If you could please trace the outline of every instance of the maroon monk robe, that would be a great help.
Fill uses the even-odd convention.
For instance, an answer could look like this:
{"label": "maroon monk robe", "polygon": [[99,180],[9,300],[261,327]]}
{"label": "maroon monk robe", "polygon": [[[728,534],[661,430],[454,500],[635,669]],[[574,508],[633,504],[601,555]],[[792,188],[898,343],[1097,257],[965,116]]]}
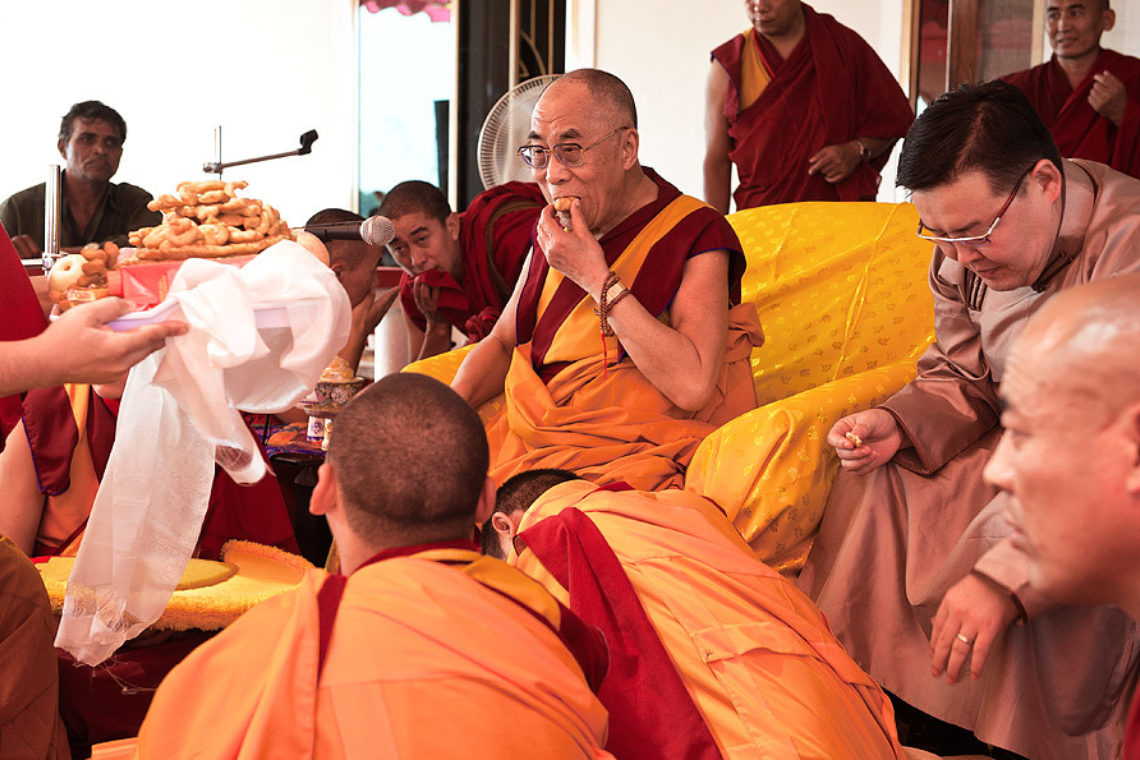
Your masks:
{"label": "maroon monk robe", "polygon": [[[645,612],[623,567],[595,524],[581,510],[571,507],[521,532],[516,538],[530,550],[569,594],[570,609],[588,623],[603,631],[610,648],[608,672],[596,694],[610,714],[610,729],[606,749],[621,760],[656,760],[660,758],[685,758],[689,760],[711,760],[721,757],[714,739]],[[610,490],[629,490],[625,484],[613,484]]]}
{"label": "maroon monk robe", "polygon": [[808,4],[802,4],[806,25],[805,36],[785,61],[759,33],[753,36],[773,78],[752,106],[740,112],[741,62],[745,40],[742,34],[715,49],[711,56],[725,68],[731,82],[723,111],[729,123],[730,158],[737,167],[740,183],[733,196],[738,210],[769,204],[804,201],[874,200],[889,150],[857,167],[847,179],[831,185],[818,174],[808,175],[808,158],[825,146],[846,143],[857,137],[902,138],[915,118],[905,94],[875,52],[858,34],[836,21],[832,16],[815,12]]}
{"label": "maroon monk robe", "polygon": [[[639,302],[654,316],[658,316],[668,308],[680,285],[685,264],[691,256],[713,250],[728,250],[730,257],[729,284],[730,306],[740,303],[740,283],[746,264],[739,241],[722,215],[710,208],[703,208],[690,214],[674,228],[675,232],[655,245],[635,281],[627,285]],[[560,284],[541,320],[536,321],[538,303],[549,268],[545,255],[537,248],[539,255],[534,256],[520,298],[517,315],[517,341],[521,345],[533,340],[532,359],[536,372],[547,381],[565,365],[545,365],[543,360],[558,328],[584,296],[584,291],[568,278]],[[599,240],[607,263],[612,265],[647,223],[682,193],[650,168],[644,168],[645,174],[659,186],[656,200],[637,210]]]}
{"label": "maroon monk robe", "polygon": [[[46,329],[47,323],[29,278],[22,265],[18,253],[1,224],[0,226],[0,341],[15,341],[33,337]],[[22,416],[20,396],[0,397],[0,450],[2,450],[8,434]]]}
{"label": "maroon monk robe", "polygon": [[480,340],[489,333],[514,288],[530,249],[533,227],[546,203],[539,187],[533,183],[509,182],[492,188],[477,196],[460,216],[459,242],[462,256],[463,282],[459,283],[447,272],[432,269],[414,278],[405,273],[400,282],[400,299],[406,314],[422,330],[426,329],[426,320],[415,303],[412,287],[416,279],[440,290],[438,311],[453,325],[465,333],[471,341]]}
{"label": "maroon monk robe", "polygon": [[[1002,77],[1023,91],[1052,135],[1063,157],[1088,159],[1104,163],[1121,172],[1140,178],[1140,59],[1103,49],[1085,79],[1074,89],[1054,55],[1047,63]],[[1117,128],[1109,119],[1098,114],[1088,101],[1095,75],[1107,70],[1121,80],[1126,88],[1128,100],[1121,126]]]}

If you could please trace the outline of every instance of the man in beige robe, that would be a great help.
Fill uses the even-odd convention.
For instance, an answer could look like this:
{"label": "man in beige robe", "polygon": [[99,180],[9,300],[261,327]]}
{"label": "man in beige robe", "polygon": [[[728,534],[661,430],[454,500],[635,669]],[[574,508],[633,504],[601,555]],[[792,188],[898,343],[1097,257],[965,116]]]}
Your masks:
{"label": "man in beige robe", "polygon": [[1002,82],[945,94],[917,120],[902,149],[898,182],[909,189],[922,221],[919,234],[936,242],[929,278],[935,298],[937,340],[919,362],[917,379],[880,407],[839,420],[828,436],[844,466],[831,494],[819,535],[799,584],[820,606],[857,662],[889,691],[926,713],[974,732],[982,740],[1036,759],[1111,757],[1120,740],[1121,697],[1135,666],[1135,625],[1113,608],[1058,607],[1026,587],[1024,557],[1010,549],[1003,499],[981,473],[1000,436],[998,392],[1010,344],[1028,318],[1061,289],[1140,268],[1140,183],[1095,162],[1063,160],[1024,95]]}

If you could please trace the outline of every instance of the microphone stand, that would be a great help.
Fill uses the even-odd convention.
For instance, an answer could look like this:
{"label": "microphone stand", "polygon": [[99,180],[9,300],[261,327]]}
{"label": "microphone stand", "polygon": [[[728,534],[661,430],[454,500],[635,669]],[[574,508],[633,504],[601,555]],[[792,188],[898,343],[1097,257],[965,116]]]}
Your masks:
{"label": "microphone stand", "polygon": [[298,155],[306,155],[311,153],[312,145],[319,137],[316,130],[310,130],[301,135],[299,139],[301,144],[299,148],[295,150],[254,158],[246,159],[223,163],[220,157],[220,126],[215,133],[217,160],[203,164],[203,171],[207,173],[215,173],[220,177],[224,169],[242,165]]}

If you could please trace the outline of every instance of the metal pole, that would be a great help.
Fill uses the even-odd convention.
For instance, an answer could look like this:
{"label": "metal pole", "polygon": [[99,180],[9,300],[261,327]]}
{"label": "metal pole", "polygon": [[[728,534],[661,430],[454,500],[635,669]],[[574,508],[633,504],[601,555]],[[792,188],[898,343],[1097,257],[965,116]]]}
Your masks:
{"label": "metal pole", "polygon": [[216,173],[220,179],[223,171],[222,158],[222,125],[217,125],[214,131],[214,160],[216,167]]}
{"label": "metal pole", "polygon": [[42,262],[44,274],[49,273],[52,266],[60,257],[60,214],[61,170],[58,164],[49,165],[49,171],[46,183],[44,212],[45,216]]}

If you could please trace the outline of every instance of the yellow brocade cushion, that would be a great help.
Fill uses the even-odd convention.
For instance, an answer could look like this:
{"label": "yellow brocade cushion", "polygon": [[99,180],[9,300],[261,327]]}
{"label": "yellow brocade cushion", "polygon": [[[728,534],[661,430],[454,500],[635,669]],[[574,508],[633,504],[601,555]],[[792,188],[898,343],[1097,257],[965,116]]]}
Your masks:
{"label": "yellow brocade cushion", "polygon": [[688,469],[685,488],[710,497],[725,511],[760,558],[784,572],[799,570],[818,525],[839,462],[825,438],[829,429],[840,417],[879,404],[913,378],[917,359],[933,338],[933,301],[927,282],[931,246],[914,235],[919,217],[911,204],[845,203],[795,203],[746,210],[728,216],[741,241],[749,265],[742,284],[744,300],[756,303],[767,341],[753,352],[751,362],[760,407],[725,424],[702,442]]}

